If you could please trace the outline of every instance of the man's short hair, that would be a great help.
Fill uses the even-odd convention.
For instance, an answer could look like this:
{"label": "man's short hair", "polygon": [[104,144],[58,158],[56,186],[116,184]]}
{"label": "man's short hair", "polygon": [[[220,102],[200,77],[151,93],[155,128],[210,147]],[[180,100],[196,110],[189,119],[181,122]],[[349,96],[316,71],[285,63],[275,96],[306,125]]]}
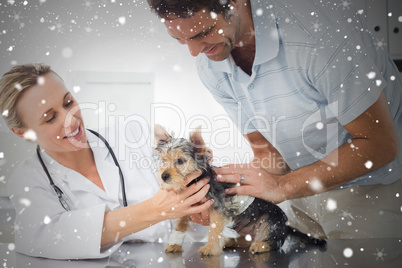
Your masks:
{"label": "man's short hair", "polygon": [[188,18],[192,16],[196,13],[204,9],[209,12],[213,12],[227,16],[230,10],[230,0],[147,0],[150,7],[152,11],[156,13],[158,17],[167,19],[178,18]]}

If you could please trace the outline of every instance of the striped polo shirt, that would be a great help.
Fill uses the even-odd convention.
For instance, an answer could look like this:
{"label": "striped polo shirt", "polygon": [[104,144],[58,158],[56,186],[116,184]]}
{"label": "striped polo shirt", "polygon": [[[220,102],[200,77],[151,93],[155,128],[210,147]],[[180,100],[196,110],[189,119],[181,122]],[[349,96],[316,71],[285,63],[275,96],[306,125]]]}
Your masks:
{"label": "striped polo shirt", "polygon": [[[340,145],[350,142],[354,138],[342,127],[355,119],[376,102],[381,92],[385,92],[398,133],[400,144],[402,140],[402,121],[401,112],[402,82],[400,74],[392,60],[382,48],[377,46],[366,26],[362,14],[349,5],[345,5],[340,1],[320,3],[312,0],[273,0],[257,1],[251,0],[256,43],[256,53],[251,77],[235,64],[231,58],[218,62],[211,61],[203,53],[197,57],[198,72],[201,80],[215,98],[220,103],[243,134],[251,133],[257,130],[279,151],[291,169],[295,170],[318,161],[337,149]],[[345,185],[389,184],[401,178],[402,170],[402,158],[400,154],[397,159],[388,165],[364,175]]]}

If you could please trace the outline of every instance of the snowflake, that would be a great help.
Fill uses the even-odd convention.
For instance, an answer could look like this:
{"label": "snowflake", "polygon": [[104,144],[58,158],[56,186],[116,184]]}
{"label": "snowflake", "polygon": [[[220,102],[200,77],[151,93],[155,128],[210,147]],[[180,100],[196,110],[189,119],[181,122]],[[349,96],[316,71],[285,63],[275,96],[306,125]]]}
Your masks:
{"label": "snowflake", "polygon": [[85,220],[87,220],[94,218],[93,217],[93,213],[89,211],[86,211],[85,214],[85,218],[84,216]]}
{"label": "snowflake", "polygon": [[16,13],[14,10],[14,15],[12,17],[13,21],[16,22],[20,23],[21,22],[21,18],[22,18],[20,14],[22,13],[20,12]]}
{"label": "snowflake", "polygon": [[351,0],[345,0],[343,1],[338,5],[344,10],[347,9],[349,9],[351,5],[352,5]]}
{"label": "snowflake", "polygon": [[51,31],[56,31],[58,33],[64,33],[64,28],[65,24],[61,22],[60,18],[57,15],[56,19],[55,24],[49,27]]}
{"label": "snowflake", "polygon": [[56,22],[55,28],[58,33],[63,33],[64,31],[63,24],[58,22],[57,24]]}
{"label": "snowflake", "polygon": [[320,24],[318,20],[314,21],[316,22],[312,22],[312,30],[313,28],[314,32],[317,32],[321,30],[322,24],[321,22]]}
{"label": "snowflake", "polygon": [[52,238],[55,240],[55,244],[57,244],[61,242],[62,241],[64,241],[64,238],[65,234],[63,234],[59,232],[60,233],[55,233],[55,236]]}
{"label": "snowflake", "polygon": [[339,215],[342,217],[342,220],[346,219],[350,219],[355,220],[355,219],[351,213],[346,211],[341,211],[343,212]]}
{"label": "snowflake", "polygon": [[25,18],[20,15],[21,13],[22,12],[18,12],[18,13],[14,11],[14,14],[11,16],[10,17],[14,20],[12,21],[19,24],[22,29],[25,25],[21,20],[21,19]]}
{"label": "snowflake", "polygon": [[82,4],[84,6],[86,10],[91,10],[92,9],[92,5],[93,3],[91,1],[87,0]]}
{"label": "snowflake", "polygon": [[384,258],[382,258],[388,255],[385,252],[384,254],[384,249],[383,247],[380,251],[377,247],[376,250],[376,252],[372,254],[375,256],[376,256],[376,261],[380,260],[379,259],[383,261],[384,261]]}
{"label": "snowflake", "polygon": [[152,20],[147,28],[148,32],[151,36],[155,36],[153,35],[158,34],[157,27],[155,27],[154,22],[153,24]]}
{"label": "snowflake", "polygon": [[[274,225],[270,226],[270,231],[274,232],[279,228],[278,224],[272,224]],[[260,223],[263,223],[264,221],[265,220],[261,220]]]}
{"label": "snowflake", "polygon": [[20,233],[23,228],[22,226],[21,228],[21,223],[19,222],[20,223],[15,223],[14,226],[14,232],[16,233]]}
{"label": "snowflake", "polygon": [[387,43],[383,41],[385,40],[383,38],[381,39],[377,39],[377,40],[374,44],[376,48],[376,50],[380,49],[384,50],[384,48],[387,49]]}

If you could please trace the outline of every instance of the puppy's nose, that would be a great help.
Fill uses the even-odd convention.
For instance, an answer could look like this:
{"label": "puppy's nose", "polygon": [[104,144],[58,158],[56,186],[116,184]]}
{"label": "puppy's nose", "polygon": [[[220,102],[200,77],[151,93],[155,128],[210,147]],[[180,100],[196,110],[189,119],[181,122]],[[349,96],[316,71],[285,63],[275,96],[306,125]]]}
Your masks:
{"label": "puppy's nose", "polygon": [[166,172],[162,173],[161,177],[163,181],[167,181],[170,177],[170,174]]}

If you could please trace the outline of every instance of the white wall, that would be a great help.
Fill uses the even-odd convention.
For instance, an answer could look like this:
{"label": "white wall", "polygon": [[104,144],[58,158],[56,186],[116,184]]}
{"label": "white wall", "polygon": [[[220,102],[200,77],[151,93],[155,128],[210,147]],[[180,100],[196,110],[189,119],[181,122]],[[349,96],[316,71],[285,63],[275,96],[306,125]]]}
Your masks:
{"label": "white wall", "polygon": [[[0,30],[0,73],[3,74],[16,64],[40,62],[50,65],[66,80],[70,71],[128,72],[155,73],[155,102],[159,107],[155,115],[155,121],[167,127],[178,135],[187,135],[189,129],[201,124],[206,128],[204,137],[210,147],[214,148],[217,164],[224,164],[235,160],[234,155],[239,144],[244,147],[240,153],[249,152],[248,148],[241,136],[227,118],[224,111],[209,94],[199,80],[195,70],[194,60],[188,52],[186,47],[180,45],[168,35],[162,23],[148,9],[146,1],[70,1],[66,0],[50,1],[24,1],[15,1],[9,0],[0,2],[1,25]],[[4,156],[0,160],[0,196],[5,195],[5,183],[14,167],[21,159],[33,153],[32,146],[13,136],[1,119],[0,124],[0,154]],[[229,136],[233,142],[225,145]],[[166,103],[165,108],[160,108],[161,103]],[[223,116],[223,119],[216,120],[216,116]],[[125,17],[125,24],[121,23]],[[90,6],[84,5],[91,2]]]}

